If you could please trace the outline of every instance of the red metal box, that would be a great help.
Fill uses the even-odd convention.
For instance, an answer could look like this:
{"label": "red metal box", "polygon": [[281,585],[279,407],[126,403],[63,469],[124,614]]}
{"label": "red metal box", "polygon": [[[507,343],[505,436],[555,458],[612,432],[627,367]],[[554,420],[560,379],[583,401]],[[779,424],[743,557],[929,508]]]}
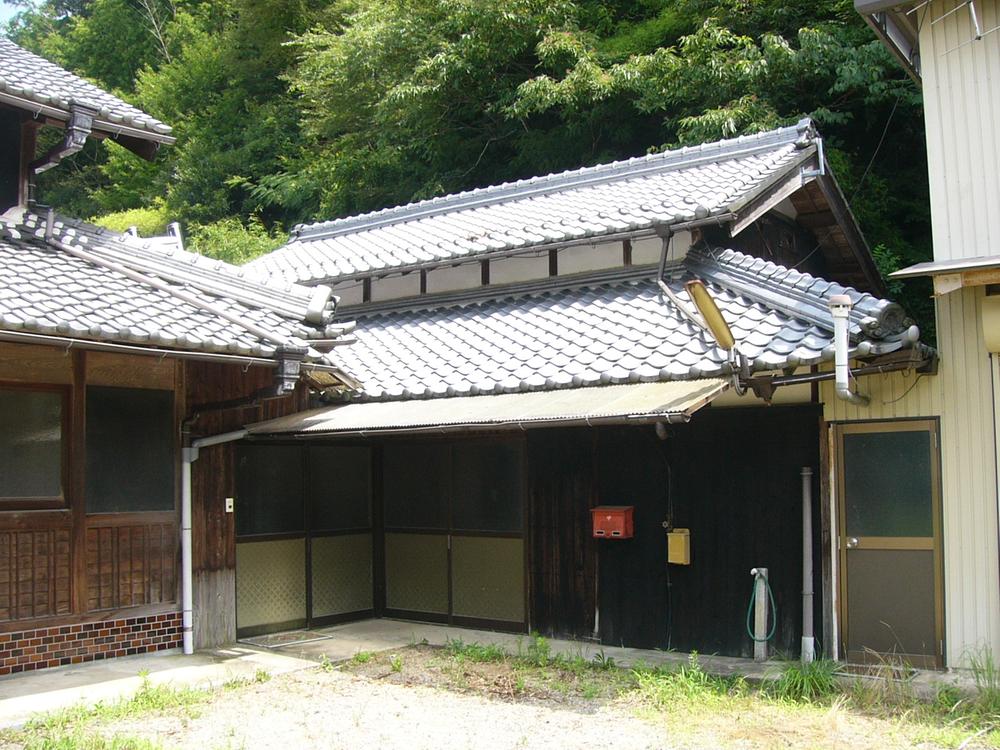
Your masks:
{"label": "red metal box", "polygon": [[594,538],[608,538],[621,539],[632,538],[634,534],[634,526],[633,522],[634,506],[599,506],[592,509],[593,533]]}

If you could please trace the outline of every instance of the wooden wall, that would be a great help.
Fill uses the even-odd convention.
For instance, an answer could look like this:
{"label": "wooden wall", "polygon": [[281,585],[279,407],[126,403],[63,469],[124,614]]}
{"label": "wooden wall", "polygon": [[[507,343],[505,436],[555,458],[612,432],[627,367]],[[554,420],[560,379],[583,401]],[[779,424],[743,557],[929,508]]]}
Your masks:
{"label": "wooden wall", "polygon": [[[789,653],[798,653],[801,615],[801,467],[812,466],[819,482],[819,406],[701,410],[688,425],[675,426],[668,441],[658,440],[652,427],[540,430],[529,434],[531,624],[542,633],[583,637],[593,634],[596,596],[601,641],[606,644],[747,656],[752,654],[752,644],[744,629],[753,566],[769,566],[780,619],[774,646]],[[592,540],[588,508],[595,504],[635,506],[634,540]],[[674,526],[691,528],[692,565],[667,567],[664,522],[671,515]],[[819,491],[814,487],[816,538],[814,553],[819,560]],[[816,597],[817,628],[822,624],[820,598]],[[821,591],[818,565],[814,591]]]}
{"label": "wooden wall", "polygon": [[[218,645],[235,639],[235,577],[236,555],[234,514],[225,512],[225,498],[235,496],[235,443],[227,443],[202,449],[192,471],[192,502],[193,560],[196,607],[196,648]],[[255,405],[226,406],[226,402],[247,398],[273,388],[274,371],[269,368],[248,368],[220,363],[187,362],[185,366],[186,417],[190,420],[192,437],[209,436],[239,429],[249,423],[278,417],[308,408],[308,391],[301,385],[295,393],[279,399],[264,400]]]}
{"label": "wooden wall", "polygon": [[85,506],[86,390],[88,385],[174,390],[178,411],[183,403],[176,395],[178,374],[176,361],[0,342],[0,384],[57,386],[66,389],[63,435],[65,471],[62,507],[39,510],[9,510],[0,505],[0,631],[24,628],[27,622],[51,617],[66,620],[99,619],[110,612],[130,608],[159,612],[177,602],[178,528],[176,511],[87,515]]}
{"label": "wooden wall", "polygon": [[528,468],[528,525],[529,627],[549,636],[572,637],[589,637],[593,634],[594,620],[596,547],[590,538],[590,510],[597,502],[596,476],[593,470],[597,433],[588,429],[568,430],[544,429],[529,432],[527,444]]}

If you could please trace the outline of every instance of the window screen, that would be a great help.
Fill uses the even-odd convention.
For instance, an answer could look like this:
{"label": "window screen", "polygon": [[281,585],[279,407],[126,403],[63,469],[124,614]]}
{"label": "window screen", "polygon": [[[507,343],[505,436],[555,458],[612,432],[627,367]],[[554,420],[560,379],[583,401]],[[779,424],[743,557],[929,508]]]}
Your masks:
{"label": "window screen", "polygon": [[304,448],[300,446],[260,445],[249,445],[238,448],[236,515],[237,535],[270,534],[302,531],[304,527],[303,490]]}
{"label": "window screen", "polygon": [[86,508],[88,513],[155,511],[173,510],[175,506],[175,463],[176,453],[173,408],[173,395],[170,391],[91,386],[87,388],[86,405]]}
{"label": "window screen", "polygon": [[370,451],[367,447],[347,447],[320,446],[308,448],[308,497],[311,510],[312,530],[337,530],[366,528],[371,526],[371,474]]}
{"label": "window screen", "polygon": [[452,510],[452,526],[456,529],[491,531],[521,531],[523,512],[523,452],[520,444],[504,442],[455,443],[453,456],[454,466],[454,492]]}
{"label": "window screen", "polygon": [[450,477],[450,446],[442,443],[423,444],[389,444],[385,446],[383,458],[385,525],[389,528],[414,528],[445,529],[448,524],[448,504]]}
{"label": "window screen", "polygon": [[0,390],[0,497],[24,499],[60,498],[62,494],[62,394],[56,391]]}

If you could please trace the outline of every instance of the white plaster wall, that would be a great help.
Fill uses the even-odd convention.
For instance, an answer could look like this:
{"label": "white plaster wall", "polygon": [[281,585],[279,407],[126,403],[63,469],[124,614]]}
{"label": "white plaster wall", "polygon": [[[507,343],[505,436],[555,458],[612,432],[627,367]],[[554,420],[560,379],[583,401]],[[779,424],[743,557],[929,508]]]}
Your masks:
{"label": "white plaster wall", "polygon": [[482,285],[482,272],[479,260],[473,262],[438,268],[428,271],[427,276],[427,293],[436,293],[477,288]]}
{"label": "white plaster wall", "polygon": [[376,278],[372,280],[371,293],[372,301],[381,301],[420,295],[420,272],[411,272],[407,274],[387,276],[382,278]]}
{"label": "white plaster wall", "polygon": [[558,272],[559,276],[624,266],[623,244],[621,240],[613,242],[608,242],[592,245],[583,245],[568,247],[560,250],[558,254]]}
{"label": "white plaster wall", "polygon": [[549,263],[548,252],[537,255],[526,255],[495,259],[490,261],[490,284],[503,284],[549,278]]}
{"label": "white plaster wall", "polygon": [[339,306],[347,306],[361,304],[363,300],[363,283],[360,279],[343,282],[339,284],[333,285],[333,294],[340,299]]}

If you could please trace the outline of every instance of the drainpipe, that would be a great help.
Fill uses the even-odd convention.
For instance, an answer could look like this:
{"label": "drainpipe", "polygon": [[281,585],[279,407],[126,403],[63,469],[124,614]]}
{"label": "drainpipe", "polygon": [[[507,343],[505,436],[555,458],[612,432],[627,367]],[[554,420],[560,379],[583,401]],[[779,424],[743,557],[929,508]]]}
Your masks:
{"label": "drainpipe", "polygon": [[813,569],[812,546],[812,482],[813,472],[810,467],[803,467],[801,471],[802,485],[802,522],[803,528],[802,545],[803,562],[802,617],[801,661],[806,664],[815,660],[815,647],[813,613]]}
{"label": "drainpipe", "polygon": [[181,546],[182,568],[182,616],[183,654],[194,654],[192,534],[192,464],[198,459],[200,448],[239,440],[246,436],[247,430],[243,429],[202,438],[190,441],[189,428],[185,425],[183,432],[185,446],[182,450],[181,505]]}
{"label": "drainpipe", "polygon": [[835,390],[838,398],[860,406],[868,405],[869,401],[867,397],[852,392],[849,385],[848,334],[849,317],[853,304],[849,296],[845,295],[832,295],[828,302],[834,325],[835,369]]}

